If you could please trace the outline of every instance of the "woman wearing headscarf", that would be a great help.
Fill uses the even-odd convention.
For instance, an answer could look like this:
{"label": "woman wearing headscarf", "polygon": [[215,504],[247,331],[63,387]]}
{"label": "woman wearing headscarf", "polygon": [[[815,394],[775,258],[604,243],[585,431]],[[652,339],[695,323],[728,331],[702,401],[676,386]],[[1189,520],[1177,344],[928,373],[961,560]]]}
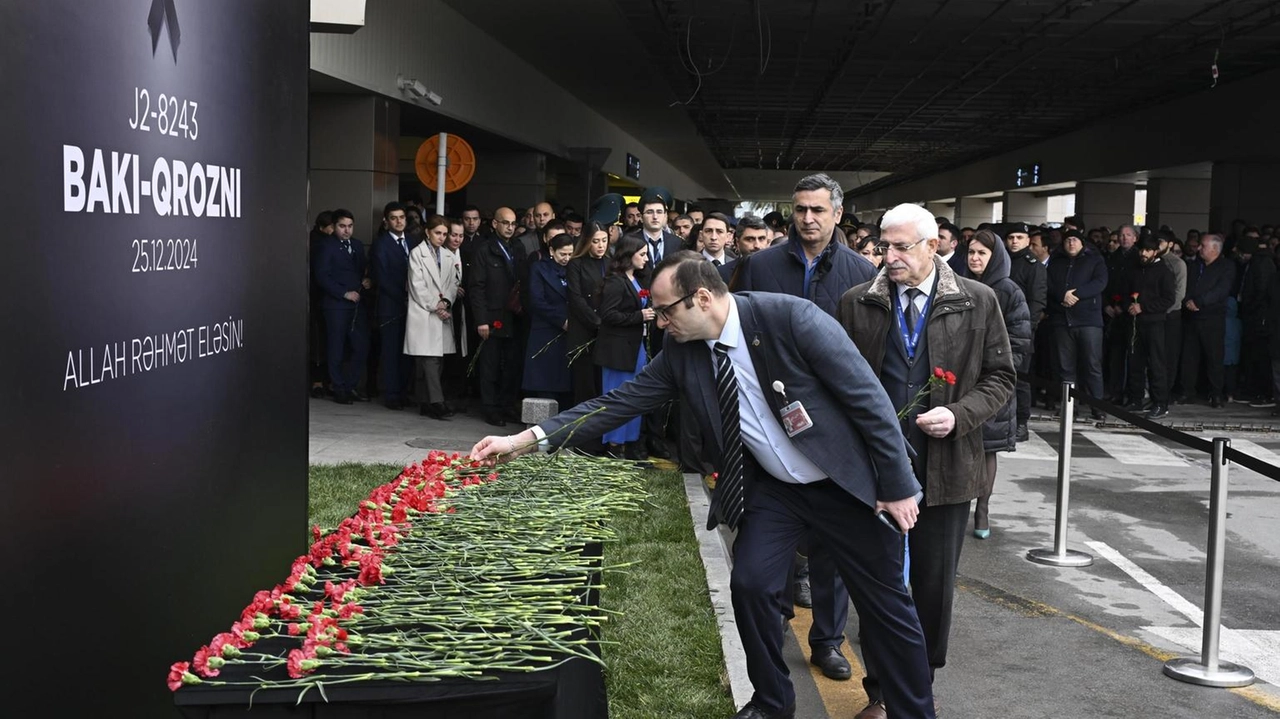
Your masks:
{"label": "woman wearing headscarf", "polygon": [[[968,247],[966,276],[981,282],[991,288],[995,293],[1001,308],[1009,338],[1015,369],[1022,374],[1029,370],[1032,342],[1030,312],[1022,291],[1010,277],[1011,263],[1003,242],[993,231],[983,229],[977,232],[971,239]],[[993,489],[997,468],[997,453],[1016,450],[1016,393],[1012,393],[1005,406],[983,425],[983,438],[986,466],[984,487],[976,502],[974,517],[974,537],[985,539],[990,536],[989,517],[989,502]]]}

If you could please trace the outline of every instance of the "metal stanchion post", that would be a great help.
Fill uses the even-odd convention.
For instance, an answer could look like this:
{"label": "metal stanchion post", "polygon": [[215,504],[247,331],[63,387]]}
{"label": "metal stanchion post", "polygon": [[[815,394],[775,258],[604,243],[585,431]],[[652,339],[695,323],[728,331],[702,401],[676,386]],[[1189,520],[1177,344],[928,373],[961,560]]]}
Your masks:
{"label": "metal stanchion post", "polygon": [[1027,560],[1041,564],[1060,567],[1082,567],[1092,565],[1093,556],[1084,552],[1067,549],[1069,492],[1070,488],[1070,472],[1074,411],[1074,400],[1071,394],[1073,383],[1063,382],[1062,387],[1061,418],[1060,422],[1061,436],[1059,452],[1055,539],[1054,549],[1032,549],[1027,554]]}
{"label": "metal stanchion post", "polygon": [[1206,583],[1201,656],[1197,657],[1181,657],[1170,660],[1163,667],[1164,674],[1180,681],[1211,687],[1237,687],[1248,686],[1254,682],[1254,674],[1250,669],[1219,660],[1219,648],[1222,590],[1224,571],[1225,531],[1228,491],[1225,452],[1230,439],[1218,437],[1213,439],[1209,530],[1206,565]]}

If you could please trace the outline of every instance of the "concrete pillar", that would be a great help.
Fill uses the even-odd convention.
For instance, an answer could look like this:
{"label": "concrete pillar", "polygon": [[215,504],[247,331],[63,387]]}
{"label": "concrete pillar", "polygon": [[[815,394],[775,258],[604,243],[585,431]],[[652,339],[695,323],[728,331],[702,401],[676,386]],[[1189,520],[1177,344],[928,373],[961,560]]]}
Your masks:
{"label": "concrete pillar", "polygon": [[924,206],[934,217],[944,217],[950,221],[954,222],[955,212],[955,204],[947,202],[926,202]]}
{"label": "concrete pillar", "polygon": [[1003,199],[1003,221],[1008,222],[1023,222],[1033,225],[1040,225],[1048,220],[1048,197],[1038,197],[1032,192],[1005,192]]}
{"label": "concrete pillar", "polygon": [[1147,224],[1153,227],[1168,226],[1180,237],[1184,237],[1188,229],[1206,230],[1209,224],[1211,179],[1153,178],[1147,184]]}
{"label": "concrete pillar", "polygon": [[381,228],[382,209],[386,203],[399,198],[398,145],[400,130],[400,110],[397,101],[373,95],[311,95],[309,105],[309,220],[321,211],[342,208],[350,210],[356,218],[355,236],[369,243]]}
{"label": "concrete pillar", "polygon": [[977,197],[959,197],[954,209],[954,224],[962,228],[967,227],[975,228],[981,223],[991,223],[993,208],[987,198]]}
{"label": "concrete pillar", "polygon": [[1214,229],[1229,234],[1232,223],[1235,219],[1242,219],[1251,224],[1274,223],[1280,216],[1280,165],[1273,163],[1239,163],[1215,162],[1213,166],[1207,227],[1201,227],[1197,229]]}
{"label": "concrete pillar", "polygon": [[1135,192],[1134,185],[1127,183],[1079,182],[1076,187],[1075,200],[1076,214],[1081,217],[1086,230],[1102,226],[1115,230],[1121,225],[1134,222]]}
{"label": "concrete pillar", "polygon": [[[545,200],[547,195],[546,158],[544,154],[530,151],[485,151],[477,150],[476,171],[472,180],[465,188],[468,203],[478,205],[485,213],[491,214],[499,207],[505,206],[514,209],[530,206]],[[582,201],[568,201],[581,211]]]}

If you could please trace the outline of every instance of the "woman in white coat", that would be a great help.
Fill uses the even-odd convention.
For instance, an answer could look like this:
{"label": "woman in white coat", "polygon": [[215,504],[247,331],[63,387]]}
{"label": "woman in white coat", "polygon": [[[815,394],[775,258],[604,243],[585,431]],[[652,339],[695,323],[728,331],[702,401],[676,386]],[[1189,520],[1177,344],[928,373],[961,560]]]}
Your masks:
{"label": "woman in white coat", "polygon": [[415,357],[417,393],[422,415],[445,421],[453,412],[445,405],[441,378],[444,356],[455,352],[452,310],[457,295],[461,264],[458,254],[444,247],[449,231],[448,220],[434,215],[425,224],[425,239],[410,252],[408,288],[409,301],[404,349],[405,354]]}

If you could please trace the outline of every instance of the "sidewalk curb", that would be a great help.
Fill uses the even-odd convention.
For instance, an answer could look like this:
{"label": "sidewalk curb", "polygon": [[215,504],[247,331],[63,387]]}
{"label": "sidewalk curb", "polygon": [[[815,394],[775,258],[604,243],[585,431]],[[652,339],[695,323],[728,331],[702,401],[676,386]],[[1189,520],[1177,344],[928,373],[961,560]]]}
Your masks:
{"label": "sidewalk curb", "polygon": [[745,655],[730,598],[730,575],[731,561],[721,533],[717,530],[705,530],[705,521],[709,507],[708,497],[701,477],[696,474],[683,474],[684,484],[694,531],[699,543],[699,551],[705,572],[712,605],[720,632],[726,672],[735,707],[742,708],[753,696],[753,688],[747,676]]}

